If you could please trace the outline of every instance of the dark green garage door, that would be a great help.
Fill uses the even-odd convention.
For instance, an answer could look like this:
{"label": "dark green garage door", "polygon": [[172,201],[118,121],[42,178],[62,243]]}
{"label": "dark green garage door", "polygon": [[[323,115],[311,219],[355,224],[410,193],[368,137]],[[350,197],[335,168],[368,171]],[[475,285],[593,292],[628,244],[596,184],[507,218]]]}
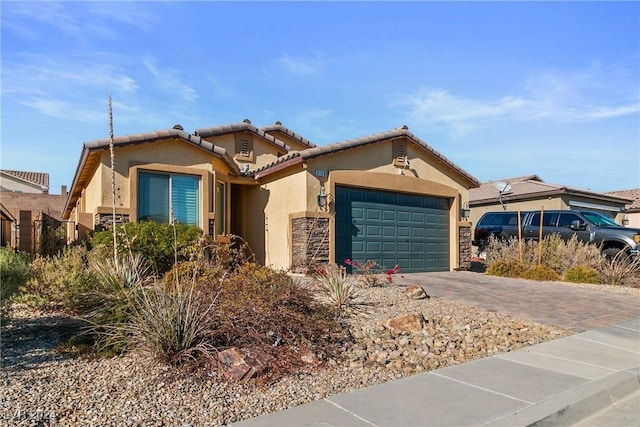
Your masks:
{"label": "dark green garage door", "polygon": [[336,262],[342,265],[347,258],[361,262],[373,260],[386,268],[393,268],[396,264],[404,272],[449,271],[449,203],[448,199],[340,186],[335,187]]}

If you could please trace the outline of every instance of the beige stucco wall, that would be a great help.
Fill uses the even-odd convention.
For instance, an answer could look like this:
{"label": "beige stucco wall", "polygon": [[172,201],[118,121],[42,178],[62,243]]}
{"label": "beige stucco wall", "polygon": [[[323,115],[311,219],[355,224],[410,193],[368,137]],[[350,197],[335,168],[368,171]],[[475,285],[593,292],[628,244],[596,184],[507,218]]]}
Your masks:
{"label": "beige stucco wall", "polygon": [[626,214],[626,218],[628,219],[628,224],[625,226],[635,228],[640,228],[640,212],[632,212]]}
{"label": "beige stucco wall", "polygon": [[[314,215],[324,211],[318,205],[317,197],[323,185],[330,201],[336,185],[347,185],[367,188],[445,197],[451,200],[450,219],[450,269],[458,268],[458,227],[462,222],[460,210],[464,202],[468,201],[468,184],[462,179],[445,170],[426,153],[422,150],[412,148],[410,142],[408,152],[411,168],[402,170],[392,165],[393,155],[392,142],[370,145],[308,160],[306,167],[294,166],[300,170],[287,176],[285,171],[268,177],[269,183],[261,186],[262,191],[268,191],[268,200],[264,211],[265,263],[278,268],[291,268],[290,214]],[[335,226],[331,218],[330,229],[330,261],[335,263]],[[317,177],[316,171],[326,171],[327,177]],[[259,212],[254,212],[256,226],[259,222]],[[257,229],[251,233],[258,233]]]}
{"label": "beige stucco wall", "polygon": [[250,208],[247,213],[246,230],[248,241],[264,241],[264,253],[260,254],[256,253],[256,257],[266,265],[278,269],[288,269],[290,265],[290,250],[291,250],[289,217],[290,213],[305,211],[307,206],[307,172],[303,169],[288,175],[284,174],[269,176],[269,181],[247,192],[247,204]]}
{"label": "beige stucco wall", "polygon": [[34,184],[30,184],[25,182],[3,174],[0,174],[0,187],[5,191],[10,191],[22,193],[44,194],[47,193],[39,187]]}
{"label": "beige stucco wall", "polygon": [[[278,149],[272,144],[254,134],[251,134],[253,143],[254,161],[249,163],[251,169],[255,169],[273,162],[278,159]],[[227,134],[222,136],[207,137],[206,140],[219,147],[224,148],[231,158],[235,157],[236,143],[236,134]],[[240,167],[247,162],[239,161],[235,161]]]}
{"label": "beige stucco wall", "polygon": [[[223,163],[205,151],[180,140],[167,140],[146,144],[117,148],[115,156],[116,209],[120,212],[129,214],[132,221],[136,218],[136,203],[130,195],[137,194],[137,178],[130,175],[140,169],[176,173],[200,175],[202,179],[201,184],[201,212],[200,227],[207,230],[209,211],[212,206],[211,199],[211,187],[209,179],[215,167],[222,171],[221,175],[225,180],[227,169]],[[92,214],[110,212],[112,199],[110,157],[108,150],[101,153],[100,163],[79,201],[80,211]]]}

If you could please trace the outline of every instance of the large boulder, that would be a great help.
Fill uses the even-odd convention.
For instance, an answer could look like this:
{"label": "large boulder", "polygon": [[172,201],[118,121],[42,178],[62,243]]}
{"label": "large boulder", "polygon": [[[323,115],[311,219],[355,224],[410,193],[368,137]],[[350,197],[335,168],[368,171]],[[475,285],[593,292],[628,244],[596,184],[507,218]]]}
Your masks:
{"label": "large boulder", "polygon": [[425,323],[425,320],[421,313],[415,313],[386,320],[383,324],[386,328],[396,331],[403,332],[416,332],[421,331]]}
{"label": "large boulder", "polygon": [[405,288],[404,293],[408,298],[416,300],[423,299],[429,299],[430,297],[424,290],[423,288],[417,285],[413,284],[414,285],[410,285]]}

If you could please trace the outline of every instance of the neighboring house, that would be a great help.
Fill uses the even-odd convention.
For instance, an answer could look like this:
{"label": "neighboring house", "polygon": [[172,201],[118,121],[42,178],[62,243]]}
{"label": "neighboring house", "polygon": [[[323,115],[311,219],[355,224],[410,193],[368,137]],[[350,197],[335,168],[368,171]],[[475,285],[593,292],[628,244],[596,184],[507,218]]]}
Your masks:
{"label": "neighboring house", "polygon": [[[532,175],[487,182],[470,191],[470,220],[474,225],[485,212],[500,210],[522,211],[543,209],[551,210],[587,209],[597,211],[606,215],[622,225],[625,214],[625,206],[632,200],[614,195],[594,192],[545,182],[537,175]],[[505,184],[508,184],[508,188],[500,194],[499,189],[504,189]]]}
{"label": "neighboring house", "polygon": [[623,190],[607,192],[605,194],[617,197],[621,197],[632,200],[626,205],[624,214],[623,225],[636,228],[640,228],[640,187],[635,189]]}
{"label": "neighboring house", "polygon": [[49,177],[48,173],[8,170],[0,170],[0,190],[4,192],[26,193],[35,194],[48,194],[49,190]]}
{"label": "neighboring house", "polygon": [[[402,271],[443,271],[470,266],[470,225],[462,215],[469,189],[479,186],[478,181],[403,127],[385,132],[319,147],[278,123],[260,128],[245,122],[200,129],[191,134],[178,125],[171,129],[114,138],[115,156],[116,216],[118,222],[148,220],[167,222],[174,218],[180,222],[197,225],[220,241],[229,241],[231,235],[242,236],[260,262],[278,269],[301,269],[326,262],[343,263],[344,259],[373,260],[388,268],[399,265]],[[88,231],[103,228],[113,222],[109,139],[103,139],[84,144],[63,215],[72,225],[69,231],[78,230],[75,238],[81,238]]]}
{"label": "neighboring house", "polygon": [[14,247],[13,232],[15,229],[17,222],[17,220],[5,206],[0,203],[0,246]]}
{"label": "neighboring house", "polygon": [[61,195],[49,194],[49,174],[40,172],[5,170],[0,170],[0,201],[8,213],[14,218],[11,232],[10,245],[19,250],[34,253],[41,253],[41,236],[48,233],[43,232],[43,226],[47,227],[61,219],[63,207],[67,197],[66,186],[62,186]]}

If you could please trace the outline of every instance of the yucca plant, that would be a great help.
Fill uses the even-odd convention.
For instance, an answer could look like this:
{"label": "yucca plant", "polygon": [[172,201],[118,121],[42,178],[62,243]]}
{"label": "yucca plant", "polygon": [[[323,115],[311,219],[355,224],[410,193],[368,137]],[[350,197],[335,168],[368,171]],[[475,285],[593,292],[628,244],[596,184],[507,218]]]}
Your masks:
{"label": "yucca plant", "polygon": [[359,310],[363,309],[366,305],[363,301],[359,300],[361,296],[358,287],[359,278],[353,275],[348,274],[344,268],[334,265],[328,265],[325,267],[317,270],[315,276],[317,280],[319,295],[321,301],[332,306],[339,317],[349,311]]}
{"label": "yucca plant", "polygon": [[129,347],[129,340],[121,334],[120,326],[128,323],[135,314],[137,300],[153,280],[149,264],[142,256],[134,254],[121,258],[117,262],[112,259],[105,259],[92,263],[91,267],[98,279],[90,290],[78,295],[77,306],[90,326],[86,331],[90,334],[96,336],[97,347],[102,350],[120,352]]}
{"label": "yucca plant", "polygon": [[194,283],[183,286],[177,286],[165,287],[158,284],[136,295],[133,307],[133,311],[130,321],[116,328],[121,335],[127,337],[131,344],[149,355],[152,359],[165,363],[179,363],[200,353],[208,354],[212,347],[205,342],[205,337],[208,330],[208,320],[210,313],[214,306],[214,300],[206,306],[199,301],[194,293]]}

